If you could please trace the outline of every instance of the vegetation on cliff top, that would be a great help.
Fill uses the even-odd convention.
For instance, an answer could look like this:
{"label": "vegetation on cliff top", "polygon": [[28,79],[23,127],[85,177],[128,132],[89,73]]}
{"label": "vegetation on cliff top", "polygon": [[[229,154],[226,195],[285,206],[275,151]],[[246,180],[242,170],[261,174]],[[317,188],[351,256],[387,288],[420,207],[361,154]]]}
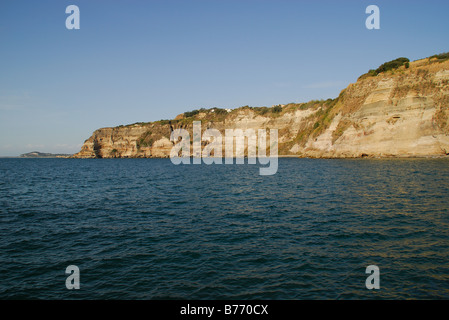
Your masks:
{"label": "vegetation on cliff top", "polygon": [[[407,69],[410,67],[410,59],[403,57],[401,57],[384,63],[376,69],[372,69],[367,72],[359,77],[359,80],[369,77],[377,76],[381,73],[383,73],[397,69],[403,66]],[[440,63],[449,60],[449,52],[443,53],[431,56],[427,58],[429,63]]]}
{"label": "vegetation on cliff top", "polygon": [[436,62],[445,62],[443,61],[449,60],[449,52],[445,53],[443,53],[429,57],[429,61],[433,60],[431,59],[436,59]]}
{"label": "vegetation on cliff top", "polygon": [[402,57],[388,62],[386,62],[374,70],[374,69],[369,70],[368,73],[364,74],[363,75],[359,77],[359,79],[363,79],[367,77],[376,76],[381,73],[382,73],[399,68],[399,67],[404,66],[409,69],[409,64],[410,60],[408,58]]}
{"label": "vegetation on cliff top", "polygon": [[201,113],[214,113],[217,115],[223,115],[228,113],[229,112],[224,109],[220,108],[214,108],[208,109],[203,108],[199,109],[196,109],[191,111],[185,112],[183,113],[184,118],[190,118],[198,115]]}

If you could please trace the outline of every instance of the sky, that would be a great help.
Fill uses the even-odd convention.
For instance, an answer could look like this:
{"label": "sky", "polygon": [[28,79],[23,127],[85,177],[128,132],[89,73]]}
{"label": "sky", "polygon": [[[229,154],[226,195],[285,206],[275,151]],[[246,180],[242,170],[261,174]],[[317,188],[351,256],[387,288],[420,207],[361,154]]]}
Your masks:
{"label": "sky", "polygon": [[[257,107],[337,97],[348,84],[356,82],[359,76],[387,61],[402,57],[414,60],[449,51],[449,0],[344,0],[338,1],[302,0],[92,0],[84,1],[68,0],[0,0],[0,156],[13,156],[32,151],[59,153],[76,153],[84,142],[98,128],[175,118],[178,114],[200,108],[235,108],[246,105]],[[365,11],[368,5],[377,5],[380,10],[380,30],[368,30],[364,24],[369,15]],[[66,8],[74,4],[80,9],[80,29],[66,29]]]}

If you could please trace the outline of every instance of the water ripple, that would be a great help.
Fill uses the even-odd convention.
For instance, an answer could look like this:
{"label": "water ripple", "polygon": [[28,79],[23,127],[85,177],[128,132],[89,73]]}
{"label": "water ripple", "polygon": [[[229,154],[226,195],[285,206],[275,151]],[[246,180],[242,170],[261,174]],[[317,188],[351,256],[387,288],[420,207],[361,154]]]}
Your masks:
{"label": "water ripple", "polygon": [[[449,197],[449,168],[447,160],[330,160],[280,159],[278,174],[268,177],[258,176],[258,166],[243,165],[237,166],[174,166],[168,159],[119,159],[86,160],[64,159],[0,159],[0,298],[9,299],[324,299],[449,299]],[[381,290],[373,292],[365,288],[365,268],[372,263],[381,268]],[[65,288],[65,268],[72,263],[80,267],[82,290],[70,291]]]}

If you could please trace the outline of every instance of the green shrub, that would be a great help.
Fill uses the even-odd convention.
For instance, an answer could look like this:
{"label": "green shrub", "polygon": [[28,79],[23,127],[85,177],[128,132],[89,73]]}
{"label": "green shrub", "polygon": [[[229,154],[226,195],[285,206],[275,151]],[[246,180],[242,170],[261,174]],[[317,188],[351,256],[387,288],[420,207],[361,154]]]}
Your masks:
{"label": "green shrub", "polygon": [[139,149],[143,147],[151,147],[153,145],[154,141],[154,139],[152,138],[148,139],[140,138],[140,139],[136,141],[136,145],[137,149]]}
{"label": "green shrub", "polygon": [[408,62],[410,62],[411,61],[407,58],[402,57],[385,63],[381,65],[378,69],[375,70],[377,74],[391,70],[396,69]]}
{"label": "green shrub", "polygon": [[305,110],[310,108],[314,108],[318,106],[320,106],[326,103],[327,104],[329,103],[330,105],[329,99],[327,100],[312,100],[308,102],[301,105],[300,108],[301,110]]}
{"label": "green shrub", "polygon": [[192,117],[200,113],[200,110],[192,110],[194,111],[184,112],[184,117],[188,118],[191,117]]}
{"label": "green shrub", "polygon": [[269,108],[264,106],[265,107],[256,107],[253,109],[256,113],[260,115],[264,115],[269,112],[270,109]]}
{"label": "green shrub", "polygon": [[217,108],[214,109],[215,114],[219,115],[223,115],[228,113],[225,109]]}
{"label": "green shrub", "polygon": [[435,58],[439,61],[437,62],[442,62],[448,60],[449,60],[449,52],[447,53],[443,53],[429,57],[429,60]]}
{"label": "green shrub", "polygon": [[408,58],[402,57],[385,63],[375,70],[371,69],[365,74],[359,77],[359,79],[362,79],[368,77],[376,76],[380,73],[381,73],[396,69],[402,66],[403,64],[407,68],[409,68],[409,64],[410,60]]}
{"label": "green shrub", "polygon": [[278,105],[278,106],[273,107],[272,109],[272,113],[280,113],[282,111],[282,107]]}

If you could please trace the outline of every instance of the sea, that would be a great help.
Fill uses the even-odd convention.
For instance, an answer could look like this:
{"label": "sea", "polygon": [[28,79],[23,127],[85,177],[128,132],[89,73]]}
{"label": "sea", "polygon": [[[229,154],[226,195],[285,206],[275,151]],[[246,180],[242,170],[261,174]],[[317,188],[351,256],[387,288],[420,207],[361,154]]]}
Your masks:
{"label": "sea", "polygon": [[[280,158],[277,173],[268,177],[259,175],[259,165],[244,164],[240,165],[175,165],[168,159],[0,159],[0,299],[122,299],[131,300],[172,299],[221,300],[282,300],[449,299],[449,159],[314,159]],[[79,289],[68,289],[67,283],[74,274],[67,271],[69,265],[79,269]],[[377,274],[370,272],[369,266],[376,266]],[[378,289],[367,286],[377,281]]]}

